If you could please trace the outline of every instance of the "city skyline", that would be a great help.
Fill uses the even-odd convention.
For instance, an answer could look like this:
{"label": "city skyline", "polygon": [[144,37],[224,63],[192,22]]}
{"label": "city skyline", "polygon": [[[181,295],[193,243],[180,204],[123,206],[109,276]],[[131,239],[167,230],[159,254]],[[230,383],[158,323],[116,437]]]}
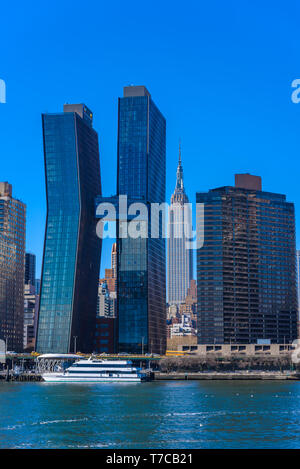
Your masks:
{"label": "city skyline", "polygon": [[223,457],[227,450],[246,450],[255,457],[259,450],[300,449],[299,397],[300,393],[300,132],[299,1],[289,3],[252,0],[170,1],[98,1],[62,0],[19,2],[1,4],[0,134],[0,450],[27,450],[93,451],[104,465],[118,464],[141,468],[155,464],[201,464],[204,452]]}
{"label": "city skyline", "polygon": [[[299,78],[299,69],[296,63],[298,30],[296,5],[283,15],[277,4],[270,9],[256,5],[251,8],[239,4],[219,5],[217,19],[213,6],[193,3],[190,12],[173,5],[174,20],[170,22],[168,2],[160,6],[160,16],[155,15],[155,7],[147,12],[147,19],[156,23],[156,33],[150,44],[145,21],[140,15],[141,9],[137,2],[133,2],[130,17],[122,3],[118,2],[119,15],[115,15],[115,8],[111,5],[98,5],[94,2],[94,15],[90,14],[89,9],[73,2],[70,9],[66,1],[58,18],[54,7],[46,13],[42,5],[36,5],[34,17],[40,19],[35,25],[33,17],[25,23],[23,7],[14,12],[12,6],[4,5],[3,15],[15,25],[13,36],[8,22],[3,23],[0,34],[1,43],[10,45],[2,48],[1,79],[5,80],[7,91],[6,104],[0,104],[0,153],[3,157],[2,168],[4,178],[13,185],[18,196],[28,207],[27,250],[37,254],[37,277],[40,277],[46,208],[40,116],[42,112],[56,112],[64,102],[87,102],[93,109],[95,116],[95,126],[99,132],[103,179],[103,194],[115,193],[114,178],[109,178],[111,171],[116,175],[117,99],[125,83],[144,84],[151,90],[168,122],[166,196],[168,201],[173,191],[173,176],[176,170],[178,138],[181,138],[184,155],[186,191],[190,201],[194,203],[196,192],[227,184],[236,172],[248,172],[261,175],[270,191],[283,193],[295,202],[298,246],[300,242],[300,195],[297,189],[298,183],[300,143],[298,137],[298,127],[300,116],[300,104],[294,104],[291,99],[293,79]],[[89,25],[89,35],[71,41],[73,25],[83,21]],[[103,269],[109,264],[110,246],[103,258]],[[54,26],[60,28],[62,37],[53,36]],[[122,20],[127,17],[130,27]],[[86,71],[82,75],[82,63]],[[20,118],[16,120],[16,110]]]}
{"label": "city skyline", "polygon": [[[30,226],[26,226],[26,251],[34,254],[37,260],[36,267],[37,278],[41,276],[42,259],[43,249],[41,240],[44,236],[44,232],[43,228],[46,218],[46,209],[42,209],[41,205],[46,205],[46,195],[45,197],[45,203],[40,205],[40,212],[43,213],[43,219],[40,219],[40,233],[42,233],[42,237],[39,241],[39,249],[36,244],[32,244],[32,231],[38,231],[36,230],[30,230]],[[109,266],[110,258],[110,250],[113,243],[112,240],[110,245],[105,247],[102,251],[103,261],[101,261],[100,272],[100,277],[104,275],[105,269]],[[194,206],[196,202],[196,193],[199,192],[199,188],[193,184],[196,188],[194,192],[188,182],[185,186],[186,192],[193,206],[193,225],[195,224],[196,218],[194,210]],[[300,198],[299,203],[295,202],[296,222],[296,245],[298,249],[300,245],[300,229],[299,227],[300,213],[297,217],[297,213],[300,212]],[[170,168],[172,164],[173,169],[178,166],[178,161],[176,162],[175,158],[171,157],[167,155],[167,173],[170,173]],[[167,187],[171,197],[173,190],[171,190],[172,186],[172,175],[171,173],[167,179]],[[273,191],[288,194],[295,191],[289,186],[288,190],[285,193],[284,190],[280,191],[275,187]],[[7,177],[6,180],[14,185],[15,177]],[[204,185],[209,190],[212,188],[217,185],[212,182],[211,186]],[[28,202],[21,197],[17,198],[28,206]],[[191,170],[185,162],[186,171],[188,174]],[[222,177],[220,180],[220,187],[225,184]],[[111,185],[114,185],[114,176],[110,178]],[[230,176],[232,180],[236,171],[234,169]],[[193,259],[194,276],[196,272],[195,269],[195,259]],[[102,155],[102,163],[105,162],[105,155]],[[102,137],[101,130],[98,129],[101,138]],[[185,159],[189,160],[189,155],[187,154]],[[105,178],[104,185],[107,184],[107,178]],[[109,162],[113,164],[114,158]],[[173,140],[172,145],[177,144]],[[42,152],[41,154],[41,159],[43,159]],[[290,200],[297,200],[294,195],[294,199]],[[258,174],[259,170],[254,172]],[[30,206],[28,209],[30,214]],[[286,185],[287,181],[283,184]],[[1,146],[1,140],[0,142],[0,148]],[[44,177],[43,173],[41,177]],[[299,109],[300,111],[300,104]],[[1,112],[0,117],[1,119]]]}

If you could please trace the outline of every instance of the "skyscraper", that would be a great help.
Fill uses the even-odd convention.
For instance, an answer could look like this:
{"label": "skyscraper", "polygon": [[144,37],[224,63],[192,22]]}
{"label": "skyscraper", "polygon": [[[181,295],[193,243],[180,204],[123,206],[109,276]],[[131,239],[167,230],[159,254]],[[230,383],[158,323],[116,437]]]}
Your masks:
{"label": "skyscraper", "polygon": [[105,278],[99,280],[98,297],[97,307],[96,324],[94,344],[94,351],[97,353],[115,353],[117,349],[117,335],[116,298],[116,287],[117,265],[117,252],[116,243],[114,243],[112,247],[111,256],[111,268],[105,270]]}
{"label": "skyscraper", "polygon": [[106,282],[104,278],[104,280],[99,280],[98,294],[97,305],[97,317],[114,317],[114,313],[113,298],[111,298],[109,289]]}
{"label": "skyscraper", "polygon": [[116,243],[113,243],[111,253],[111,268],[106,268],[105,271],[105,281],[107,285],[108,289],[111,294],[114,293],[116,294],[117,288],[117,247]]}
{"label": "skyscraper", "polygon": [[39,295],[40,293],[41,280],[40,279],[36,279],[35,286],[36,290],[36,294]]}
{"label": "skyscraper", "polygon": [[24,318],[23,341],[23,348],[27,351],[31,351],[35,349],[36,330],[38,315],[39,297],[36,291],[36,287],[30,283],[25,284],[24,291]]}
{"label": "skyscraper", "polygon": [[37,352],[54,352],[66,353],[74,350],[76,341],[78,351],[92,352],[95,323],[101,246],[101,242],[96,235],[94,213],[94,199],[101,191],[100,168],[98,142],[98,135],[92,125],[93,114],[84,104],[64,105],[64,113],[42,115],[43,130],[47,205],[47,215],[41,285],[37,343]]}
{"label": "skyscraper", "polygon": [[36,330],[38,311],[39,297],[36,291],[36,257],[34,254],[27,252],[25,255],[25,275],[24,284],[25,282],[24,291],[24,312],[23,347],[25,351],[34,350],[35,346]]}
{"label": "skyscraper", "polygon": [[297,250],[296,253],[296,262],[297,280],[297,290],[298,308],[298,320],[300,323],[300,250]]}
{"label": "skyscraper", "polygon": [[[221,343],[256,343],[262,341],[273,343],[289,343],[297,338],[297,311],[295,249],[295,213],[293,203],[287,202],[284,195],[262,191],[261,178],[247,174],[236,175],[235,187],[227,186],[196,194],[196,202],[204,204],[204,246],[197,250],[198,343],[202,344]],[[202,221],[197,216],[197,224]]]}
{"label": "skyscraper", "polygon": [[34,254],[27,252],[25,255],[25,284],[27,285],[29,284],[35,286],[35,281],[36,281],[35,277],[36,263],[36,257]]}
{"label": "skyscraper", "polygon": [[25,246],[26,208],[24,203],[12,197],[12,186],[6,182],[0,182],[0,339],[6,340],[8,349],[20,352],[23,350],[23,325],[24,303],[24,280]]}
{"label": "skyscraper", "polygon": [[183,169],[181,161],[181,149],[179,145],[179,159],[178,163],[175,190],[171,198],[171,204],[169,210],[169,226],[168,249],[168,263],[167,268],[168,274],[167,278],[168,284],[168,304],[179,304],[184,302],[193,276],[193,251],[187,248],[186,242],[191,234],[192,223],[190,210],[188,205],[189,201],[184,189],[183,176]]}
{"label": "skyscraper", "polygon": [[[157,228],[159,233],[158,238],[144,237],[135,238],[129,237],[123,239],[120,235],[120,225],[118,225],[117,240],[118,270],[117,291],[119,334],[119,351],[130,352],[164,352],[166,345],[166,319],[165,304],[166,300],[165,281],[165,241],[162,236],[163,230],[163,217],[160,217]],[[117,195],[127,195],[131,202],[140,202],[147,205],[148,211],[148,231],[150,228],[150,203],[165,203],[166,157],[166,121],[161,113],[154,103],[147,89],[143,86],[124,87],[124,97],[119,99],[118,128],[118,164]]]}

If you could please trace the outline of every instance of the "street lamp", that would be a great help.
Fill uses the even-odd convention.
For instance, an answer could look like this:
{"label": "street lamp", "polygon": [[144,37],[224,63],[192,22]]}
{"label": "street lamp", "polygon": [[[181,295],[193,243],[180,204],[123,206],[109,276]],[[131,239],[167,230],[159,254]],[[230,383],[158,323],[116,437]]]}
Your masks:
{"label": "street lamp", "polygon": [[76,355],[77,349],[77,336],[72,337],[74,338],[74,352]]}

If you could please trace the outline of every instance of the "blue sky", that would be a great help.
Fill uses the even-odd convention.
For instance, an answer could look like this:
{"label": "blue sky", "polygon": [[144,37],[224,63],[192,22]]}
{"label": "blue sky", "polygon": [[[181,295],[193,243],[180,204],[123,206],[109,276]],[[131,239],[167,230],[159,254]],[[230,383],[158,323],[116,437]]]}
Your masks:
{"label": "blue sky", "polygon": [[[116,178],[117,119],[117,101],[125,84],[147,85],[154,100],[167,119],[167,193],[168,201],[175,184],[179,137],[181,138],[186,190],[191,200],[195,201],[195,192],[219,186],[233,184],[235,172],[249,172],[262,176],[264,190],[287,194],[288,199],[296,204],[298,248],[300,245],[300,199],[299,190],[300,158],[300,106],[291,102],[291,82],[300,76],[299,43],[299,3],[291,1],[287,4],[277,1],[184,1],[154,0],[150,2],[132,1],[32,1],[1,4],[0,53],[0,78],[5,80],[7,87],[7,104],[0,104],[0,179],[12,183],[15,197],[22,199],[27,205],[27,249],[37,254],[38,262],[38,277],[41,264],[46,210],[41,125],[41,113],[61,111],[65,102],[84,102],[94,111],[94,126],[99,133],[103,195],[115,194]],[[109,266],[109,253],[104,253],[102,268]]]}

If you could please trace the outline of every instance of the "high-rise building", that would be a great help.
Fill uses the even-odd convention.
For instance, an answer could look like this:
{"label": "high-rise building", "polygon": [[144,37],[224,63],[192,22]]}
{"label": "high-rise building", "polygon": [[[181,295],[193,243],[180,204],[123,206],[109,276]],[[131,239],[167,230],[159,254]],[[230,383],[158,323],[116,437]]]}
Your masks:
{"label": "high-rise building", "polygon": [[[204,244],[197,252],[198,343],[202,344],[223,343],[289,343],[297,338],[297,310],[295,250],[295,213],[293,203],[286,202],[286,196],[262,191],[261,178],[246,174],[236,176],[235,187],[227,186],[196,194],[196,204],[204,204]],[[197,215],[197,224],[202,223],[200,209]]]}
{"label": "high-rise building", "polygon": [[23,348],[27,351],[31,351],[35,349],[36,330],[38,314],[39,297],[36,292],[36,287],[29,283],[25,284],[24,293],[24,318],[23,341]]}
{"label": "high-rise building", "polygon": [[117,270],[117,252],[116,243],[114,243],[112,247],[111,256],[111,268],[105,270],[105,278],[99,280],[97,307],[96,324],[94,342],[94,351],[97,353],[115,353],[117,349],[117,319],[116,315],[117,299],[117,286],[116,282]]}
{"label": "high-rise building", "polygon": [[27,285],[29,284],[35,286],[35,281],[36,281],[35,277],[36,265],[36,257],[34,254],[27,252],[25,255],[25,284]]}
{"label": "high-rise building", "polygon": [[297,250],[296,253],[296,263],[297,281],[297,291],[298,309],[298,337],[300,337],[300,296],[300,250]]}
{"label": "high-rise building", "polygon": [[105,268],[105,278],[99,280],[98,296],[97,309],[97,316],[107,316],[114,317],[118,314],[116,313],[117,309],[117,252],[116,243],[113,243],[111,254],[111,268]]}
{"label": "high-rise building", "polygon": [[76,342],[76,351],[92,352],[96,317],[97,295],[101,247],[101,241],[96,235],[94,212],[94,200],[101,192],[100,168],[98,142],[98,134],[93,128],[92,122],[93,116],[91,111],[83,104],[64,105],[64,113],[42,115],[43,130],[47,204],[47,214],[41,286],[37,341],[36,350],[40,352],[66,353],[74,350]]}
{"label": "high-rise building", "polygon": [[111,262],[112,278],[116,279],[117,277],[117,243],[114,243],[112,247],[111,256]]}
{"label": "high-rise building", "polygon": [[179,308],[180,314],[189,315],[191,319],[193,327],[196,329],[197,319],[197,288],[196,281],[192,279],[190,285],[190,287],[187,292],[186,298],[184,302],[180,304]]}
{"label": "high-rise building", "polygon": [[39,297],[36,291],[36,257],[34,254],[26,252],[25,257],[25,275],[24,284],[25,282],[24,291],[24,303],[23,346],[24,350],[29,351],[35,348],[36,329],[38,314]]}
{"label": "high-rise building", "polygon": [[[166,316],[165,305],[166,301],[165,272],[165,239],[163,239],[163,217],[159,217],[157,224],[158,237],[154,238],[150,236],[137,238],[120,236],[121,224],[117,227],[117,244],[118,266],[117,291],[119,335],[119,352],[150,352],[157,353],[164,352],[166,347]],[[166,120],[154,103],[147,89],[143,86],[124,87],[124,95],[119,100],[118,125],[118,162],[117,195],[126,195],[131,202],[142,203],[146,205],[148,210],[148,230],[150,230],[150,204],[155,203],[160,204],[165,202],[166,156]]]}
{"label": "high-rise building", "polygon": [[117,289],[117,252],[116,243],[113,243],[111,254],[111,268],[105,269],[105,281],[107,284],[108,289],[110,293],[116,293]]}
{"label": "high-rise building", "polygon": [[181,161],[181,150],[179,145],[179,159],[178,164],[175,190],[171,198],[171,202],[169,210],[168,233],[168,249],[167,256],[168,262],[167,266],[168,304],[179,304],[184,302],[186,297],[190,282],[193,276],[193,251],[187,247],[187,240],[191,237],[192,227],[191,212],[188,204],[189,200],[185,192],[183,180],[183,169]]}
{"label": "high-rise building", "polygon": [[99,280],[98,295],[97,304],[97,317],[114,317],[115,315],[115,297],[111,295],[110,291],[109,291],[107,283],[105,279],[101,280]]}
{"label": "high-rise building", "polygon": [[117,337],[117,321],[115,317],[110,317],[98,316],[96,319],[96,324],[94,344],[94,352],[99,353],[106,353],[111,354],[116,353]]}
{"label": "high-rise building", "polygon": [[40,279],[36,279],[35,286],[36,290],[36,294],[39,295],[40,293],[41,280]]}
{"label": "high-rise building", "polygon": [[0,182],[0,339],[5,340],[8,349],[19,352],[23,350],[23,325],[24,303],[24,276],[25,252],[26,207],[24,203],[12,197],[12,186],[6,182]]}

